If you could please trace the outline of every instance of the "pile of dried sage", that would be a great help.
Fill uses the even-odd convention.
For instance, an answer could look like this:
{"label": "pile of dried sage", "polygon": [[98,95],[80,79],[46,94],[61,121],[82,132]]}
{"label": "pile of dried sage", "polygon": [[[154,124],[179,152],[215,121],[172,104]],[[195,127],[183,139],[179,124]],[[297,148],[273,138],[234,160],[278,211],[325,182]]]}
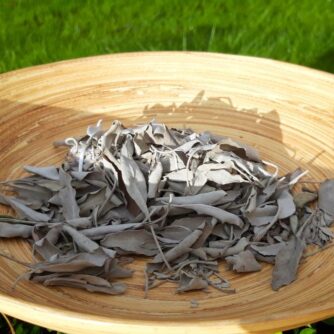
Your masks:
{"label": "pile of dried sage", "polygon": [[[334,219],[334,180],[326,180],[321,184],[318,192],[303,191],[293,195],[292,189],[305,173],[298,169],[280,178],[276,166],[260,159],[257,150],[226,137],[217,136],[208,132],[196,133],[190,129],[175,129],[154,121],[132,128],[125,128],[119,121],[114,121],[108,130],[104,132],[100,120],[96,126],[88,126],[87,134],[80,138],[69,138],[54,144],[69,146],[69,151],[61,167],[24,167],[31,176],[16,180],[3,181],[4,194],[0,195],[0,203],[11,206],[18,217],[0,216],[0,238],[23,237],[30,241],[36,262],[32,264],[25,264],[28,268],[25,278],[48,285],[57,285],[81,288],[94,292],[113,294],[123,293],[127,287],[116,279],[131,276],[133,272],[122,265],[130,261],[129,254],[151,257],[145,269],[145,291],[164,282],[177,282],[177,292],[206,289],[210,286],[227,293],[234,291],[218,270],[218,261],[224,259],[231,270],[240,273],[261,271],[261,262],[273,263],[272,288],[276,290],[295,280],[299,263],[308,244],[315,244],[322,247],[334,236],[329,227]],[[274,174],[268,171],[268,165],[275,169]]]}

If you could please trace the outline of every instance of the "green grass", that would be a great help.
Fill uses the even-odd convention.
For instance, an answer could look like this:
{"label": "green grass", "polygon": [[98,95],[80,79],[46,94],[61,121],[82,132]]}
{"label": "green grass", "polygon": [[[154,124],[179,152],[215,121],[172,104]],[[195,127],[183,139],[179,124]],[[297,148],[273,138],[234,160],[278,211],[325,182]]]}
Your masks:
{"label": "green grass", "polygon": [[[0,73],[18,68],[72,58],[116,52],[166,50],[194,50],[240,54],[272,58],[305,65],[334,73],[334,0],[210,0],[132,0],[128,1],[114,0],[0,0]],[[19,334],[34,334],[49,333],[49,331],[14,320],[15,331]],[[320,323],[312,327],[298,329],[288,332],[295,334],[328,333],[330,324]],[[7,325],[0,315],[0,333],[7,333]]]}
{"label": "green grass", "polygon": [[213,0],[209,1],[191,0],[133,0],[129,1],[115,0],[106,1],[98,0],[0,0],[0,73],[22,67],[65,59],[106,53],[145,50],[197,50],[240,54],[274,58],[334,72],[334,0]]}

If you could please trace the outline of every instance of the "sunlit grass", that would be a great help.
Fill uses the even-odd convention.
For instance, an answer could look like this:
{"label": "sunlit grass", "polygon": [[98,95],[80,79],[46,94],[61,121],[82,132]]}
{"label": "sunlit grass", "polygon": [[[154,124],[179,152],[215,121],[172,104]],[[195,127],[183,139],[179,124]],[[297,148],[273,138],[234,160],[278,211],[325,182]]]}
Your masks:
{"label": "sunlit grass", "polygon": [[196,0],[142,0],[122,1],[82,0],[78,1],[60,0],[37,1],[33,0],[0,0],[0,72],[22,67],[59,60],[106,53],[145,50],[196,50],[242,54],[273,58],[306,65],[334,72],[334,1],[294,0],[212,0],[208,1]]}

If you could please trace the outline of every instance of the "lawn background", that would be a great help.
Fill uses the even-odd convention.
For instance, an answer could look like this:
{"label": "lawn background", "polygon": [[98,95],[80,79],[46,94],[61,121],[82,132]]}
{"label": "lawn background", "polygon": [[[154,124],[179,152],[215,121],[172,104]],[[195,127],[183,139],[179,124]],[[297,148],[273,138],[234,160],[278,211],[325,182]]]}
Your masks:
{"label": "lawn background", "polygon": [[267,57],[296,63],[328,71],[334,73],[334,0],[213,0],[209,1],[189,0],[54,0],[0,0],[0,72],[38,64],[79,57],[116,52],[159,50],[194,50],[220,52]]}
{"label": "lawn background", "polygon": [[[70,0],[0,0],[0,73],[24,67],[72,58],[117,52],[165,50],[192,50],[229,53],[272,58],[304,65],[334,73],[334,0],[202,0]],[[331,331],[323,322],[310,327],[288,332],[296,334],[334,333],[334,326]],[[14,320],[14,326],[17,334],[39,334],[48,331]],[[0,333],[6,333],[7,329],[4,319],[0,319]]]}

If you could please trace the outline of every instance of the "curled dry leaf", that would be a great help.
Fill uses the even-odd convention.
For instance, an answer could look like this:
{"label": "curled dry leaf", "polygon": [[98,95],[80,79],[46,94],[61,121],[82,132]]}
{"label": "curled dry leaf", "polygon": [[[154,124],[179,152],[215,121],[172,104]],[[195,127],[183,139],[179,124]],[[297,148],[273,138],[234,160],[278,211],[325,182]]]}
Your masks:
{"label": "curled dry leaf", "polygon": [[171,203],[178,205],[194,204],[215,205],[219,205],[223,201],[223,197],[225,197],[226,193],[226,192],[222,190],[219,190],[215,191],[202,193],[195,195],[172,197],[166,197],[156,198],[157,201],[160,201],[166,203],[170,202]]}
{"label": "curled dry leaf", "polygon": [[[186,253],[189,253],[189,249],[191,249],[191,247],[198,239],[202,234],[205,224],[201,224],[199,228],[194,231],[178,244],[173,248],[164,254],[165,258],[168,262],[172,261],[178,258]],[[164,261],[159,253],[153,260],[152,263],[158,263]]]}
{"label": "curled dry leaf", "polygon": [[76,192],[71,183],[72,179],[71,176],[63,171],[63,169],[60,169],[60,182],[63,186],[64,187],[60,189],[58,194],[59,198],[60,205],[62,206],[62,211],[63,215],[66,220],[72,220],[80,217],[79,214],[80,210],[76,200]]}
{"label": "curled dry leaf", "polygon": [[155,198],[158,190],[159,184],[161,180],[163,172],[163,167],[160,161],[157,161],[155,165],[149,175],[148,180],[148,198]]}
{"label": "curled dry leaf", "polygon": [[28,166],[24,166],[25,171],[26,171],[30,173],[38,175],[44,178],[56,181],[60,180],[59,179],[59,173],[57,168],[53,166],[47,167],[40,167]]}
{"label": "curled dry leaf", "polygon": [[281,249],[285,246],[285,243],[280,242],[274,244],[261,246],[253,245],[251,245],[251,248],[258,253],[263,256],[276,256]]}
{"label": "curled dry leaf", "polygon": [[104,247],[119,249],[126,253],[132,253],[142,255],[151,256],[157,254],[157,249],[152,235],[148,232],[144,230],[128,230],[120,232],[106,235],[104,239],[101,241],[101,245],[106,246]]}
{"label": "curled dry leaf", "polygon": [[243,227],[243,222],[241,218],[236,215],[224,210],[217,207],[207,205],[203,204],[188,204],[178,205],[172,204],[170,205],[176,207],[180,208],[184,208],[192,210],[199,214],[201,214],[216,218],[217,219],[222,223],[227,223],[235,225],[239,227]]}
{"label": "curled dry leaf", "polygon": [[122,150],[123,151],[120,156],[120,163],[123,181],[125,185],[128,194],[135,202],[143,213],[148,216],[149,215],[146,203],[147,197],[147,190],[145,177],[136,163],[132,158],[130,153],[128,151],[126,144],[124,144]]}
{"label": "curled dry leaf", "polygon": [[226,259],[227,263],[231,265],[233,270],[237,272],[254,272],[259,271],[261,270],[261,266],[256,260],[252,252],[248,250],[239,253],[235,255],[226,257]]}
{"label": "curled dry leaf", "polygon": [[196,277],[186,280],[186,282],[182,282],[180,287],[177,290],[178,294],[179,293],[196,290],[204,290],[208,288],[208,282],[205,280],[199,277]]}

